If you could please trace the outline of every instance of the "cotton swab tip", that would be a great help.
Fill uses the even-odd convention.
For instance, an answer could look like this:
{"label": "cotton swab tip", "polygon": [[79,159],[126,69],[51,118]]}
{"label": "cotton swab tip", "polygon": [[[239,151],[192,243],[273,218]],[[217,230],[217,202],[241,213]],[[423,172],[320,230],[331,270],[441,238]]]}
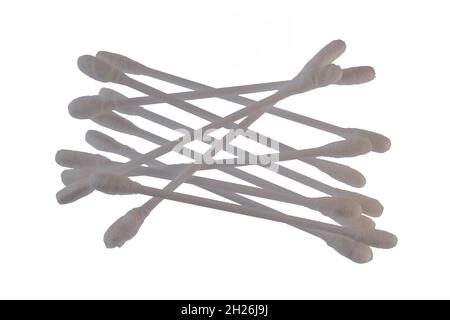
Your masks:
{"label": "cotton swab tip", "polygon": [[361,264],[370,262],[373,258],[373,253],[370,247],[362,243],[353,240],[349,238],[344,236],[335,235],[331,235],[324,239],[327,245],[331,247],[341,254],[354,262]]}
{"label": "cotton swab tip", "polygon": [[336,84],[343,85],[350,85],[361,84],[372,81],[376,75],[374,68],[370,66],[360,66],[356,67],[343,69],[342,78]]}
{"label": "cotton swab tip", "polygon": [[384,210],[384,208],[382,204],[377,200],[376,199],[372,199],[369,201],[365,201],[363,202],[365,203],[361,204],[363,208],[363,212],[372,217],[380,217],[382,214]]}
{"label": "cotton swab tip", "polygon": [[108,136],[101,132],[94,130],[88,130],[85,135],[85,141],[89,144],[95,148],[103,151],[112,149],[111,147],[116,141],[112,138]]}
{"label": "cotton swab tip", "polygon": [[84,180],[78,181],[64,188],[57,192],[56,197],[59,204],[67,204],[75,201],[80,199],[94,191],[94,188],[91,187],[89,183]]}
{"label": "cotton swab tip", "polygon": [[105,233],[103,239],[106,247],[109,248],[122,247],[125,242],[131,239],[136,235],[140,228],[146,216],[147,212],[142,207],[138,207],[132,209],[112,224]]}
{"label": "cotton swab tip", "polygon": [[358,138],[362,138],[369,139],[372,145],[372,151],[380,153],[383,153],[389,150],[391,146],[391,142],[390,139],[383,135],[378,133],[367,130],[354,128],[350,128],[346,129],[348,132],[346,135],[349,137]]}
{"label": "cotton swab tip", "polygon": [[339,158],[342,157],[353,157],[365,154],[371,151],[372,147],[371,142],[367,139],[346,139],[348,140],[343,140],[330,143],[321,147],[323,154],[322,156]]}
{"label": "cotton swab tip", "polygon": [[336,197],[321,197],[313,200],[316,204],[316,209],[323,214],[332,218],[337,217],[351,218],[355,218],[361,215],[362,209],[360,205],[355,201],[349,199]]}
{"label": "cotton swab tip", "polygon": [[82,119],[90,119],[104,112],[113,111],[113,106],[112,102],[98,96],[85,96],[74,99],[68,106],[69,113],[73,118]]}
{"label": "cotton swab tip", "polygon": [[89,176],[90,172],[88,171],[77,169],[66,169],[61,172],[61,179],[64,185],[67,186],[83,178],[85,178]]}
{"label": "cotton swab tip", "polygon": [[378,248],[385,249],[390,249],[396,246],[398,242],[397,237],[393,234],[382,230],[372,229],[370,230],[363,230],[361,234],[358,237],[361,241],[366,243],[371,246]]}
{"label": "cotton swab tip", "polygon": [[109,164],[111,160],[101,155],[78,151],[62,149],[56,152],[55,159],[56,163],[64,167],[75,168],[87,168],[100,166]]}
{"label": "cotton swab tip", "polygon": [[109,63],[124,72],[127,73],[140,75],[145,68],[143,65],[125,56],[118,54],[105,51],[100,51],[96,53],[96,57],[105,61]]}
{"label": "cotton swab tip", "polygon": [[358,218],[353,220],[349,225],[349,226],[362,229],[373,229],[376,227],[376,223],[370,218],[364,215],[362,215]]}
{"label": "cotton swab tip", "polygon": [[124,74],[110,65],[104,61],[90,55],[79,56],[77,64],[80,71],[81,71],[88,76],[98,81],[105,82],[117,82],[124,78]]}
{"label": "cotton swab tip", "polygon": [[355,201],[350,199],[333,197],[335,204],[334,208],[333,213],[336,216],[346,216],[355,218],[360,216],[362,212],[362,208],[361,208],[360,204]]}
{"label": "cotton swab tip", "polygon": [[101,192],[114,195],[131,194],[139,193],[138,190],[141,185],[133,181],[127,177],[108,173],[95,173],[90,176],[89,181],[91,187]]}
{"label": "cotton swab tip", "polygon": [[322,67],[326,65],[330,64],[345,52],[346,48],[346,43],[342,40],[338,39],[330,42],[324,47],[308,62],[307,66],[314,67]]}
{"label": "cotton swab tip", "polygon": [[343,72],[341,68],[338,65],[332,64],[326,66],[319,70],[314,78],[313,78],[315,83],[314,86],[317,87],[321,87],[336,83],[342,78]]}
{"label": "cotton swab tip", "polygon": [[323,87],[328,85],[337,83],[341,79],[342,75],[342,69],[338,66],[334,64],[330,64],[323,67],[316,69],[311,70],[309,69],[303,70],[283,88],[279,90],[286,92],[288,94],[295,94],[300,93],[317,88]]}

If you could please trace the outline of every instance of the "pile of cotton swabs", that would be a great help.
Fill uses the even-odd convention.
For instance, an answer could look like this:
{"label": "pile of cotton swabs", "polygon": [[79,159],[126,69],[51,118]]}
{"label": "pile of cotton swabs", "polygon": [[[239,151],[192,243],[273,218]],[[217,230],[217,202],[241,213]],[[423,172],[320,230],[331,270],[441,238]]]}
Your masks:
{"label": "pile of cotton swabs", "polygon": [[[78,58],[78,67],[84,74],[98,81],[120,84],[142,92],[146,96],[129,98],[113,90],[104,88],[96,95],[77,98],[69,104],[69,114],[76,119],[90,119],[101,126],[150,141],[160,146],[143,154],[99,131],[89,130],[86,134],[86,142],[96,149],[130,158],[128,162],[113,161],[102,155],[70,150],[59,150],[56,155],[56,162],[67,169],[61,173],[65,187],[57,193],[57,201],[62,204],[70,203],[88,195],[95,190],[112,195],[141,194],[150,197],[143,205],[132,209],[110,226],[103,237],[107,248],[119,247],[135,236],[150,212],[164,199],[176,201],[285,223],[320,238],[342,255],[358,263],[369,262],[373,256],[371,247],[387,249],[395,246],[398,240],[393,234],[376,229],[372,217],[379,217],[384,209],[379,201],[359,193],[332,187],[284,166],[283,161],[296,159],[315,167],[335,179],[353,187],[362,187],[365,183],[365,177],[354,168],[318,157],[338,158],[359,156],[371,152],[386,152],[390,146],[389,139],[379,134],[361,129],[340,127],[279,108],[274,105],[290,96],[330,85],[350,85],[368,82],[376,76],[373,68],[365,66],[342,69],[333,63],[346,49],[345,43],[339,39],[331,42],[316,54],[292,80],[221,88],[215,88],[149,68],[124,56],[103,51],[94,56],[85,55]],[[262,135],[248,128],[266,112],[279,117],[340,136],[341,140],[314,148],[298,150],[271,138],[261,139]],[[244,171],[239,167],[256,164],[328,195],[323,197],[307,197]],[[248,198],[247,196],[269,199],[302,206],[319,212],[336,223],[326,223],[286,214]],[[159,103],[166,103],[208,121],[201,129],[195,129],[142,107]],[[137,126],[120,114],[144,118],[173,130],[184,130],[186,135],[171,141]],[[244,106],[223,118],[197,106],[190,101],[214,97]],[[233,139],[244,134],[259,143],[270,141],[271,147],[276,144],[278,152],[262,155],[256,155],[230,144]],[[190,91],[168,94],[132,78],[126,74],[146,76],[187,88]],[[229,200],[222,201],[176,192],[176,188],[184,183],[192,184]],[[197,170],[219,170],[249,183],[243,184],[196,176]],[[167,164],[156,159],[173,150],[194,159],[193,163]],[[171,180],[163,189],[143,185],[129,178],[140,176],[154,177]],[[200,153],[184,147],[193,137],[200,138],[210,146],[206,152]],[[274,93],[257,102],[241,95],[274,90]],[[199,134],[221,128],[227,129],[227,133],[220,138]],[[215,155],[223,149],[235,155],[233,159],[215,160]]]}

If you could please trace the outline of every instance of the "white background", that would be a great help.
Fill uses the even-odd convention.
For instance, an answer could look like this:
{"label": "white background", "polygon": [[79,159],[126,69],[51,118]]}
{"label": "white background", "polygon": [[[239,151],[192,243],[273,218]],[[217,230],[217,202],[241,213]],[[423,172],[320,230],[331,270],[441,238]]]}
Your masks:
{"label": "white background", "polygon": [[[2,158],[0,232],[0,298],[228,298],[243,299],[358,298],[449,298],[449,256],[448,155],[449,26],[447,1],[128,1],[24,1],[4,2],[0,5],[2,118],[1,124]],[[377,78],[369,84],[349,87],[329,87],[285,100],[279,106],[343,126],[365,128],[385,134],[392,139],[392,149],[384,154],[371,153],[363,157],[342,160],[365,173],[368,182],[361,192],[381,200],[385,208],[384,215],[376,221],[378,226],[399,236],[399,245],[393,250],[374,250],[374,261],[359,266],[341,257],[319,240],[290,227],[272,222],[166,201],[156,208],[135,238],[120,249],[108,250],[103,246],[102,235],[112,222],[131,208],[141,205],[147,198],[140,196],[113,197],[97,193],[70,205],[58,206],[54,195],[62,186],[59,176],[62,169],[54,163],[55,152],[62,148],[96,152],[83,141],[85,130],[101,128],[92,122],[72,119],[67,112],[67,104],[75,97],[97,93],[103,85],[78,72],[76,61],[78,56],[104,50],[122,53],[152,67],[218,87],[223,86],[291,79],[315,52],[328,42],[338,38],[346,40],[348,50],[337,62],[343,66],[372,65],[377,69]],[[297,147],[316,146],[337,138],[265,115],[252,127]],[[258,170],[261,175],[308,196],[318,194],[297,183],[268,174],[268,170]],[[238,107],[214,100],[197,103],[223,115]],[[153,145],[136,139],[102,130],[144,152]],[[307,217],[315,217],[312,212],[279,203],[272,203],[277,209]],[[320,180],[338,187],[344,187],[316,170],[298,166]],[[152,108],[177,119],[184,116],[161,104]],[[182,186],[179,191],[202,195],[206,193],[190,186]],[[168,92],[181,89],[149,81]],[[131,96],[139,93],[116,86],[109,86]],[[205,123],[196,119],[188,122],[197,128]],[[164,182],[154,180],[151,185],[162,187]]]}

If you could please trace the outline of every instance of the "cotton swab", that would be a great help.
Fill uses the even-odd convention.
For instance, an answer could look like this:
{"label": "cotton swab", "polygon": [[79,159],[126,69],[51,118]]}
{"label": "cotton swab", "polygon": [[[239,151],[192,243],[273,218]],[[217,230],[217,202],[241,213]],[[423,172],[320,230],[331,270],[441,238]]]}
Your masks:
{"label": "cotton swab", "polygon": [[[236,95],[266,91],[277,90],[289,82],[290,80],[230,87],[215,89],[203,85],[189,80],[150,68],[129,58],[119,54],[105,51],[99,51],[96,56],[114,66],[118,69],[125,73],[139,75],[145,75],[169,82],[188,88],[200,91],[197,93],[192,92],[181,93],[177,94],[179,98],[185,100],[207,98],[215,97],[219,96]],[[354,67],[345,69],[342,78],[335,84],[340,85],[350,85],[366,83],[374,79],[375,75],[374,69],[369,66],[364,66],[360,67]],[[332,45],[342,48],[343,42],[339,40]]]}
{"label": "cotton swab", "polygon": [[397,238],[392,234],[385,231],[374,229],[364,230],[347,228],[306,219],[294,216],[284,215],[274,215],[270,212],[267,212],[249,207],[245,207],[226,202],[199,197],[186,194],[180,193],[148,187],[142,185],[129,179],[128,177],[105,173],[97,173],[91,175],[89,180],[92,187],[101,192],[113,195],[140,194],[181,202],[247,215],[290,224],[296,224],[304,227],[346,236],[358,241],[377,248],[389,249],[394,247],[397,242]]}
{"label": "cotton swab", "polygon": [[[373,255],[370,247],[364,244],[342,235],[307,228],[297,224],[289,224],[292,226],[306,232],[316,236],[323,240],[329,246],[345,257],[357,263],[366,263],[372,260]],[[146,215],[143,207],[139,207],[131,210],[125,215],[119,218],[118,223],[115,223],[110,226],[104,236],[104,242],[107,248],[121,247],[125,243],[124,239],[132,239],[137,233],[142,223],[142,217]],[[251,207],[261,210],[265,210],[278,215],[282,213],[273,209],[260,204],[247,198],[234,194],[227,193],[223,191],[213,191],[219,195],[244,206]]]}
{"label": "cotton swab", "polygon": [[[247,105],[255,102],[248,98],[239,96],[235,97],[220,95],[217,89],[189,80],[163,72],[149,68],[127,57],[104,51],[100,51],[96,56],[110,63],[123,72],[148,76],[165,81],[197,91],[174,94],[175,97],[185,100],[192,99],[199,99],[211,97],[220,97],[226,100],[243,105]],[[390,140],[386,137],[380,134],[366,130],[351,128],[343,128],[297,114],[277,107],[274,107],[267,112],[296,122],[348,138],[367,138],[371,141],[374,152],[386,152],[390,147]],[[355,67],[344,69],[342,77],[337,84],[358,84],[374,80],[375,74],[373,67]],[[258,85],[254,85],[255,92],[264,91],[267,89],[277,90],[288,81],[279,81],[272,87],[262,84],[259,91]],[[135,98],[137,103],[141,105],[155,103],[160,103],[161,101],[152,97],[145,97],[141,98]],[[236,87],[234,95],[242,94]],[[127,99],[120,102],[127,103]],[[134,104],[131,99],[128,103]],[[227,93],[231,94],[231,89]],[[122,104],[118,102],[119,107]]]}
{"label": "cotton swab", "polygon": [[254,156],[251,162],[240,159],[232,158],[230,159],[216,160],[212,163],[201,164],[199,170],[217,169],[223,166],[244,166],[256,164],[262,164],[267,166],[273,163],[264,163],[269,159],[275,159],[276,162],[281,161],[285,161],[297,159],[316,157],[330,157],[337,158],[354,157],[368,153],[371,148],[370,142],[367,140],[342,140],[326,144],[320,147],[299,150],[287,152],[266,154]]}
{"label": "cotton swab", "polygon": [[[95,115],[89,115],[92,111],[97,113],[107,111],[111,111],[113,107],[121,109],[123,108],[141,105],[148,105],[165,102],[151,96],[147,96],[131,98],[125,98],[112,101],[108,101],[95,96],[79,97],[75,102],[79,103],[79,109],[69,110],[73,117],[82,119],[86,118],[90,118]],[[256,84],[209,89],[197,91],[192,91],[169,94],[167,95],[178,100],[192,100],[210,98],[214,97],[223,98],[230,96],[267,91],[278,90],[290,81],[279,81],[281,82],[276,82]],[[104,52],[98,52],[96,57],[106,61],[126,74],[127,72],[122,69],[115,64],[104,58],[102,54]],[[355,69],[362,73],[362,70],[372,73],[375,71],[370,67],[355,67],[350,69]],[[348,69],[343,69],[343,73],[349,73]],[[364,81],[365,82],[372,80],[373,77]],[[80,109],[83,105],[86,109]],[[355,73],[350,71],[351,74]]]}
{"label": "cotton swab", "polygon": [[[267,159],[272,159],[277,158],[281,161],[291,160],[300,158],[323,157],[332,157],[336,158],[345,157],[352,157],[365,154],[371,150],[371,145],[369,140],[347,140],[337,141],[320,147],[309,149],[288,151],[286,152],[262,155],[255,158],[255,161],[262,163],[264,158]],[[93,121],[105,127],[124,133],[136,136],[160,145],[164,144],[166,140],[138,127],[130,121],[112,112],[105,112],[93,118]],[[249,163],[243,163],[240,165],[249,165]],[[227,159],[224,161],[232,161],[232,159]],[[234,161],[239,161],[239,159],[235,159]],[[219,163],[221,161],[215,161]]]}
{"label": "cotton swab", "polygon": [[[370,149],[370,144],[368,141],[360,140],[353,141],[349,140],[344,140],[333,142],[320,147],[308,149],[299,150],[292,152],[267,154],[263,155],[254,156],[252,162],[244,161],[240,161],[234,158],[233,159],[217,160],[210,164],[199,164],[197,170],[201,170],[220,169],[226,167],[234,167],[251,165],[263,163],[267,159],[276,159],[277,162],[318,156],[339,158],[344,157],[353,157],[367,153]],[[82,152],[69,150],[61,150],[57,152],[55,159],[57,163],[63,166],[75,168],[79,168],[81,158],[86,160],[83,165],[87,166],[98,165],[102,165],[102,156],[98,155],[88,155]],[[160,165],[154,167],[157,169],[163,167],[167,169],[172,169],[180,170],[192,164],[187,162],[186,164]],[[263,165],[270,165],[270,163],[266,163]]]}

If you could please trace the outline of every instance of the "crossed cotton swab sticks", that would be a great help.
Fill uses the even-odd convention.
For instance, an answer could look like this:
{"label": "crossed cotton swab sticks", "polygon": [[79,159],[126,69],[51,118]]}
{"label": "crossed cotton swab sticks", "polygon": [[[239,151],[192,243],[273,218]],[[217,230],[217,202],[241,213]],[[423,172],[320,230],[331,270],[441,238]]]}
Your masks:
{"label": "crossed cotton swab sticks", "polygon": [[[175,130],[182,129],[194,134],[194,130],[165,117],[140,107],[130,105],[118,107],[115,101],[124,101],[123,96],[119,96],[119,100],[110,99],[106,99],[104,95],[118,95],[109,89],[101,89],[100,96],[81,97],[74,100],[69,106],[69,111],[73,117],[81,119],[93,118],[91,119],[101,125],[114,130],[140,137],[154,143],[160,144],[161,139],[141,128],[139,128],[131,122],[119,116],[108,111],[112,110],[129,115],[136,115]],[[300,160],[313,166],[337,180],[355,187],[362,187],[365,183],[365,179],[363,175],[350,167],[321,159],[311,158],[304,158]],[[214,121],[221,118],[205,110],[203,113],[192,113],[208,121]],[[294,151],[296,150],[273,139],[268,138],[274,143],[280,147],[280,151]],[[235,155],[241,150],[233,146],[227,146],[226,151]],[[257,133],[249,130],[250,135],[249,138],[259,142],[257,137],[261,136]],[[215,140],[212,136],[207,138]]]}
{"label": "crossed cotton swab sticks", "polygon": [[[253,201],[235,194],[231,194],[220,190],[226,189],[229,185],[229,190],[259,196],[263,193],[263,197],[271,198],[262,189],[236,184],[199,177],[192,177],[188,183],[193,183],[198,186],[238,203],[245,205],[276,212],[276,211]],[[360,263],[369,261],[372,256],[370,248],[346,237],[337,235],[330,234],[312,229],[305,229],[303,230],[317,236],[325,241],[330,246],[336,250],[341,254],[354,261]],[[98,149],[109,152],[117,153],[127,157],[130,153],[134,156],[139,155],[136,151],[128,146],[123,145],[111,138],[101,133],[94,131],[88,131],[86,136],[89,143]],[[335,220],[340,217],[339,206],[343,211],[346,208],[338,205],[345,199],[334,198],[328,204],[328,209],[332,209],[336,210]],[[375,226],[370,219],[363,220],[361,215],[360,220],[352,219],[355,224],[359,221],[361,227],[371,228]],[[96,157],[91,157],[91,161],[86,161],[84,168],[87,169],[88,165],[97,166],[98,162],[92,161],[96,158],[99,161],[105,162],[105,157]],[[160,170],[154,170],[152,176],[165,177],[165,173]],[[216,189],[211,188],[211,181],[213,182],[212,186],[215,187],[214,182],[218,183],[220,189]],[[64,182],[67,178],[66,174],[71,172],[64,171],[62,177]],[[326,211],[327,207],[322,202],[321,209]],[[134,209],[129,212],[130,215],[139,211]],[[107,245],[112,243],[106,239],[104,240]],[[289,196],[283,200],[289,202]],[[174,174],[168,170],[167,174]],[[152,169],[142,168],[146,171]],[[72,181],[69,177],[68,184]],[[137,175],[141,175],[145,173],[137,173]],[[105,238],[110,234],[106,233]],[[310,204],[308,207],[313,208]],[[330,213],[329,217],[333,217]],[[359,212],[356,207],[356,212]],[[291,191],[285,190],[289,193]]]}
{"label": "crossed cotton swab sticks", "polygon": [[[144,75],[191,89],[195,91],[176,93],[171,95],[184,100],[209,98],[212,97],[219,97],[228,101],[246,106],[254,101],[246,97],[238,96],[241,94],[275,90],[288,83],[288,81],[283,81],[257,84],[247,85],[216,89],[199,83],[153,69],[147,67],[127,57],[113,53],[101,51],[96,56],[110,63],[123,72],[131,74]],[[321,121],[303,116],[297,113],[274,107],[266,112],[274,115],[341,136],[345,138],[353,138],[362,137],[370,140],[373,148],[372,150],[376,152],[386,152],[390,147],[390,140],[384,136],[367,130],[352,128],[343,128]],[[374,69],[370,65],[343,69],[342,78],[335,84],[342,85],[349,85],[365,83],[374,79],[375,75]],[[162,102],[154,97],[146,97],[116,100],[114,104],[117,107],[132,105],[147,105]]]}
{"label": "crossed cotton swab sticks", "polygon": [[[100,144],[104,146],[108,142],[99,142],[99,140],[103,138],[97,134],[93,134],[92,132],[89,133],[86,135],[88,143],[89,143],[95,147]],[[179,123],[176,123],[172,120],[170,121],[175,123],[168,123],[169,119],[159,116],[163,121],[163,123],[168,124],[175,128],[189,128]],[[112,129],[118,130],[121,132],[134,132],[134,130],[129,129],[125,131],[122,125],[119,130],[117,125],[114,127],[109,127]],[[136,152],[130,152],[132,153],[126,151],[125,154],[121,153],[123,155],[130,158],[137,156]],[[161,144],[161,137],[154,136],[150,141]],[[108,93],[111,95],[113,91],[109,90],[102,89],[101,92],[102,95]],[[237,177],[243,177],[239,173],[229,172],[231,171],[226,172],[231,174]],[[110,151],[112,147],[109,147],[105,150],[103,146],[103,151]],[[59,162],[61,165],[71,167],[70,163],[69,165]],[[156,167],[154,163],[151,163],[152,167]],[[147,135],[148,134],[143,134],[145,140]],[[100,123],[104,125],[106,123],[102,122]],[[156,122],[161,123],[160,120]],[[166,140],[162,142],[168,142]],[[123,148],[118,147],[122,150]],[[111,144],[111,142],[108,143]],[[117,92],[116,95],[117,97]],[[101,160],[100,163],[101,165]]]}
{"label": "crossed cotton swab sticks", "polygon": [[[282,175],[331,195],[337,195],[341,194],[346,197],[357,200],[362,206],[364,212],[373,216],[377,216],[381,214],[382,208],[378,201],[356,193],[330,187],[313,179],[309,178],[283,166],[279,165],[278,172]],[[300,159],[303,161],[313,165],[320,170],[340,181],[355,186],[361,186],[357,182],[365,181],[364,177],[358,172],[350,167],[335,163],[326,160],[313,158],[311,159]],[[154,143],[161,144],[161,138],[147,132],[144,132],[129,121],[111,113],[105,113],[100,116],[95,117],[93,120],[99,124],[118,131],[138,136]],[[188,131],[192,129],[184,125],[156,114],[144,109],[140,108],[140,112],[136,113],[135,110],[121,110],[121,112],[126,112],[130,114],[139,114],[145,118],[173,129],[183,128]],[[118,98],[123,100],[124,96],[118,94],[112,90],[108,89],[103,89],[99,92],[101,96],[107,96],[111,98]],[[239,172],[234,172],[226,171],[230,174],[239,176],[247,173]],[[285,145],[280,143],[280,146],[288,150],[295,150]],[[242,177],[240,178],[249,179],[249,177]],[[218,118],[214,114],[214,120]],[[163,139],[164,143],[169,141]]]}
{"label": "crossed cotton swab sticks", "polygon": [[[243,117],[248,116],[239,125],[245,129],[261,115],[261,108],[268,109],[275,103],[293,94],[307,91],[336,82],[342,77],[342,70],[338,67],[329,63],[339,56],[345,48],[343,41],[334,41],[321,50],[290,83],[268,97],[248,107],[244,108],[206,126],[202,130],[216,128],[230,123]],[[129,77],[117,69],[99,59],[89,56],[81,56],[78,61],[79,68],[87,75],[99,81],[119,83],[162,99],[175,106],[182,106],[189,109],[194,109],[198,108],[184,101],[173,98],[166,94]],[[60,191],[57,195],[59,203],[71,202],[88,194],[93,191],[86,178]],[[117,169],[119,173],[125,173],[148,160],[162,155],[184,141],[180,138],[149,152],[141,157],[134,159]],[[182,183],[183,179],[195,172],[195,167],[193,166],[183,171],[179,178],[171,182],[166,188],[172,188],[178,184]],[[219,149],[225,138],[222,138],[211,146],[210,151]],[[152,199],[153,203],[157,204],[158,200]],[[232,136],[234,131],[229,131]],[[230,138],[230,134],[225,137]]]}
{"label": "crossed cotton swab sticks", "polygon": [[[100,51],[96,58],[89,56],[79,57],[78,66],[88,76],[103,82],[113,82],[126,85],[151,96],[127,99],[102,99],[94,97],[84,97],[74,100],[69,107],[71,115],[78,118],[91,118],[101,125],[155,142],[162,146],[141,156],[133,149],[119,146],[119,154],[125,154],[132,159],[127,163],[115,163],[106,158],[66,152],[58,153],[57,160],[60,164],[79,169],[65,172],[63,180],[73,182],[56,194],[60,203],[73,202],[96,189],[109,193],[141,193],[155,196],[139,208],[134,209],[113,224],[105,235],[106,246],[109,234],[114,233],[113,238],[123,233],[127,235],[120,240],[109,238],[119,246],[133,236],[153,208],[164,198],[265,218],[294,225],[321,238],[343,255],[357,262],[365,262],[371,259],[371,251],[364,247],[356,245],[350,238],[373,246],[387,248],[394,246],[397,240],[392,234],[369,228],[356,228],[341,227],[282,214],[237,194],[232,189],[245,193],[308,206],[307,198],[289,193],[286,197],[280,192],[283,188],[224,164],[193,164],[170,166],[155,162],[155,158],[184,143],[181,138],[168,143],[165,139],[137,127],[127,120],[110,111],[115,111],[142,116],[173,127],[173,122],[135,105],[164,102],[212,121],[202,130],[223,127],[246,129],[264,113],[270,110],[279,116],[352,139],[307,150],[293,150],[284,144],[277,155],[279,161],[298,158],[341,180],[356,184],[354,179],[346,179],[344,172],[357,177],[359,173],[351,168],[321,159],[310,158],[318,156],[353,156],[372,151],[385,152],[391,144],[384,136],[365,130],[342,128],[273,107],[274,104],[289,96],[331,84],[354,84],[370,81],[374,74],[371,67],[356,67],[342,70],[332,63],[345,49],[345,44],[338,40],[330,43],[308,62],[299,74],[292,81],[215,89],[143,66],[125,57]],[[375,200],[356,193],[333,188],[280,165],[280,174],[286,175],[333,196],[343,194],[347,196],[349,203],[360,204],[366,213],[376,216],[381,214],[382,206]],[[216,95],[231,101],[248,106],[223,118],[208,113],[182,99],[196,99]],[[251,183],[263,185],[262,189],[207,179],[202,181],[192,176],[196,171],[218,168],[226,172],[232,170],[249,179]],[[189,93],[167,94],[126,76],[124,72],[148,75],[191,88],[204,90]],[[134,174],[136,170],[146,170],[146,174],[158,172],[168,172],[173,180],[162,190],[142,186],[121,175]],[[197,183],[241,205],[186,195],[173,192],[184,181]],[[203,159],[210,159],[240,132],[231,129],[223,138],[213,140]],[[275,93],[257,102],[235,95],[240,93],[272,90],[278,88]],[[348,249],[358,247],[363,254],[353,254]],[[237,125],[233,122],[245,118]],[[139,167],[150,162],[149,167]],[[238,165],[246,165],[251,163],[243,162]],[[332,201],[338,207],[339,201]]]}

